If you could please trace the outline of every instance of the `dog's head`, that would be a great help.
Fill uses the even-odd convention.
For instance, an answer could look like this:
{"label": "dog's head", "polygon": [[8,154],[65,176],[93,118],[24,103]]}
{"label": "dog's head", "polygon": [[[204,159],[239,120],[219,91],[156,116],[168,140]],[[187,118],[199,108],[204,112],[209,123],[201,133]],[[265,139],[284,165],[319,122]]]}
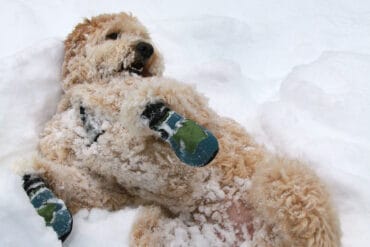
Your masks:
{"label": "dog's head", "polygon": [[133,74],[144,77],[161,75],[163,71],[163,62],[162,57],[154,46],[146,29],[137,19],[131,15],[124,13],[118,14],[102,15],[88,19],[77,25],[73,31],[67,38],[65,42],[65,55],[63,67],[63,86],[66,90],[76,83],[107,82],[112,78],[133,75]]}

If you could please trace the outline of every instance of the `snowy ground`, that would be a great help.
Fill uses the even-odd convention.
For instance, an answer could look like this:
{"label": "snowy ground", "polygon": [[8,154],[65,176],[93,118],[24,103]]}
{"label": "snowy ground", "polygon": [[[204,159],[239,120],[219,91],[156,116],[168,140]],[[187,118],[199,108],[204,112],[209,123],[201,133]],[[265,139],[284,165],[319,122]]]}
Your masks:
{"label": "snowy ground", "polygon": [[[341,0],[281,1],[254,0],[224,1],[207,0],[203,1],[112,1],[84,0],[80,1],[0,0],[0,27],[2,34],[0,41],[0,246],[61,246],[51,230],[44,227],[22,190],[20,179],[10,167],[15,160],[27,156],[35,150],[38,134],[46,120],[53,114],[60,95],[59,78],[63,51],[62,40],[82,18],[106,12],[132,11],[149,28],[166,61],[166,74],[183,81],[196,84],[199,90],[210,98],[210,104],[221,114],[232,117],[242,123],[259,141],[275,151],[285,153],[308,161],[329,186],[340,214],[344,246],[368,246],[370,237],[370,119],[370,1]],[[97,209],[90,212],[84,210],[75,215],[75,225],[71,236],[63,246],[126,246],[128,242],[128,232],[135,214],[135,209],[127,209],[112,213]]]}

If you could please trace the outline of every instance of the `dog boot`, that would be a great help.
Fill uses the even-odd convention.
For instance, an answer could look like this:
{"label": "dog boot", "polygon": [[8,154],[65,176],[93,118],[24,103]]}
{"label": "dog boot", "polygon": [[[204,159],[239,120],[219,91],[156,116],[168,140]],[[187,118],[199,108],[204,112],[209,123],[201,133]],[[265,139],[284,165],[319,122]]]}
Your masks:
{"label": "dog boot", "polygon": [[213,160],[218,152],[218,142],[215,136],[209,131],[192,120],[186,119],[179,114],[171,110],[161,102],[155,102],[147,105],[141,116],[142,118],[149,127],[151,129],[158,133],[161,138],[170,144],[172,148],[180,160],[186,164],[198,167],[205,166]]}
{"label": "dog boot", "polygon": [[61,200],[56,197],[49,188],[47,188],[44,182],[38,175],[34,174],[30,175],[23,175],[23,187],[27,194],[30,199],[31,203],[37,211],[40,216],[43,217],[45,222],[47,226],[51,226],[57,234],[59,239],[63,241],[67,238],[70,233],[72,229],[73,222],[72,215],[66,207],[65,203]]}

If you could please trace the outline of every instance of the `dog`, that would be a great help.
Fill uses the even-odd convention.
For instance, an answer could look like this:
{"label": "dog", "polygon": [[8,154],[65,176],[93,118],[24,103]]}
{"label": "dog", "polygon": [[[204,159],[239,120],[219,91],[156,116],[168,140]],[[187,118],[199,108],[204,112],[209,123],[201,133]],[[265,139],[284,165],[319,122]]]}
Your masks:
{"label": "dog", "polygon": [[[77,25],[65,41],[65,56],[62,70],[64,94],[55,115],[47,124],[40,138],[35,168],[59,197],[64,200],[71,211],[76,213],[79,209],[96,207],[115,210],[131,205],[140,206],[140,210],[131,232],[130,246],[325,246],[329,247],[340,246],[341,231],[339,221],[328,191],[317,175],[303,162],[271,154],[262,146],[257,144],[242,126],[233,120],[220,116],[208,106],[207,99],[191,86],[163,76],[164,64],[162,56],[150,38],[147,29],[132,15],[124,13],[102,15],[88,19]],[[209,165],[198,168],[184,165],[174,153],[170,146],[143,123],[141,115],[148,102],[162,102],[175,111],[210,130],[218,138],[219,152]]]}

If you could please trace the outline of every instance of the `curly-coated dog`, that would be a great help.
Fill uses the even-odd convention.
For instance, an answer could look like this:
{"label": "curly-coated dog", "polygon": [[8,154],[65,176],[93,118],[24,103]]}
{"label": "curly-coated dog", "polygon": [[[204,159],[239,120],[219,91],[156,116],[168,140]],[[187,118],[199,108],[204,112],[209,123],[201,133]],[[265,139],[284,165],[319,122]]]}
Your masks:
{"label": "curly-coated dog", "polygon": [[[230,119],[220,116],[208,107],[206,98],[197,92],[193,87],[162,76],[163,64],[161,55],[153,44],[145,27],[134,17],[124,13],[109,15],[100,15],[77,25],[65,42],[65,57],[63,67],[63,87],[65,92],[55,115],[47,124],[41,135],[37,160],[34,165],[59,197],[63,199],[74,213],[82,208],[98,207],[113,210],[129,205],[142,205],[131,233],[131,246],[329,246],[340,246],[340,228],[338,219],[327,190],[315,173],[299,161],[271,155],[262,147],[256,144],[241,125]],[[163,102],[170,108],[210,130],[218,138],[219,152],[209,165],[197,168],[185,165],[181,162],[167,143],[161,140],[157,134],[145,125],[141,115],[148,102]]]}

